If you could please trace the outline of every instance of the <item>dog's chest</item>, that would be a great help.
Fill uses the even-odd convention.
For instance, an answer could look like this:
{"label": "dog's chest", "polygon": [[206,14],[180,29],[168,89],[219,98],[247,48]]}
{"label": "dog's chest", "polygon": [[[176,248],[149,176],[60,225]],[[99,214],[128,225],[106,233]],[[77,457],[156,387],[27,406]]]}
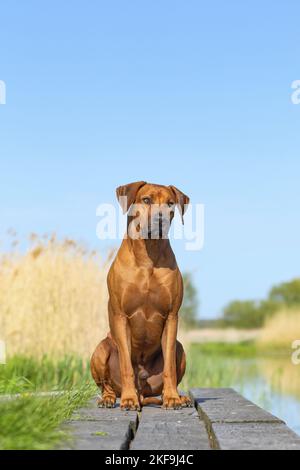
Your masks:
{"label": "dog's chest", "polygon": [[123,297],[123,307],[125,312],[129,317],[138,313],[148,319],[158,314],[163,317],[166,317],[172,308],[175,294],[176,295],[173,277],[168,273],[161,272],[157,273],[154,271],[140,269],[137,273],[132,282],[128,282],[124,290]]}

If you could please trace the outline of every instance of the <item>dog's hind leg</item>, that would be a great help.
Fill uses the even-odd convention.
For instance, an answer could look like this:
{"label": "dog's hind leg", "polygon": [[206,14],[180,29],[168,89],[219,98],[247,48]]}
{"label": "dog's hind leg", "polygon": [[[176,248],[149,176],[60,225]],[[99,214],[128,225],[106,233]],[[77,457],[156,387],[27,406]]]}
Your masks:
{"label": "dog's hind leg", "polygon": [[109,376],[109,371],[108,362],[110,357],[111,351],[111,340],[108,338],[104,338],[98,345],[92,356],[91,361],[91,373],[97,385],[101,391],[101,397],[98,401],[98,406],[100,407],[113,408],[116,402],[116,394],[112,386],[111,380]]}
{"label": "dog's hind leg", "polygon": [[[140,379],[146,379],[142,384],[140,396],[142,407],[149,404],[162,405],[162,399],[156,396],[161,395],[163,388],[163,358],[162,354],[158,354],[155,361],[151,366],[147,364],[146,368],[148,372],[147,376],[143,374],[144,371],[142,370],[139,377]],[[179,385],[184,375],[186,367],[186,357],[184,349],[181,343],[177,339],[176,344],[176,365],[177,385]],[[187,407],[193,406],[192,402],[189,396],[179,394],[180,402],[180,406]]]}

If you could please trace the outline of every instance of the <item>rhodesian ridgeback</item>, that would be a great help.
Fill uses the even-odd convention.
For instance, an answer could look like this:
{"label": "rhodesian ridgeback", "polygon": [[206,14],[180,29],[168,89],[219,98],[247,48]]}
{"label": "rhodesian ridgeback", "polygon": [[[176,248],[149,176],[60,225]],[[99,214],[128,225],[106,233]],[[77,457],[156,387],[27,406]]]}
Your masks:
{"label": "rhodesian ridgeback", "polygon": [[175,409],[185,406],[191,406],[191,401],[188,397],[179,395],[177,388],[185,372],[186,362],[185,354],[182,344],[177,340],[178,314],[183,299],[183,284],[182,277],[169,241],[168,233],[177,205],[182,218],[190,199],[174,186],[164,186],[141,181],[121,186],[115,192],[124,212],[128,212],[126,234],[109,271],[107,280],[109,293],[108,311],[110,331],[105,339],[100,342],[91,359],[91,368],[92,376],[102,392],[98,403],[99,407],[114,407],[117,397],[121,397],[120,404],[121,409],[133,410],[150,403],[160,404],[167,409]]}

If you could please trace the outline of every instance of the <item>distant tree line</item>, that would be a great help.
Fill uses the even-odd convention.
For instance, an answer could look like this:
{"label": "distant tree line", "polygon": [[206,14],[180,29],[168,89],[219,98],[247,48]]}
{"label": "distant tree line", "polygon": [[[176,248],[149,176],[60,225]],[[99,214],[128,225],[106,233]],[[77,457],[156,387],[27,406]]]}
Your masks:
{"label": "distant tree line", "polygon": [[219,326],[226,327],[232,326],[238,328],[257,328],[262,326],[267,318],[275,313],[281,308],[286,307],[300,306],[300,278],[296,278],[289,282],[285,282],[272,287],[266,299],[261,301],[247,300],[245,301],[235,300],[231,302],[224,308],[222,317],[218,322]]}
{"label": "distant tree line", "polygon": [[269,291],[267,298],[260,301],[250,300],[235,300],[226,305],[223,310],[221,318],[210,320],[200,320],[198,315],[199,305],[197,290],[193,282],[192,274],[189,272],[183,272],[184,293],[184,297],[182,306],[180,312],[180,323],[184,328],[211,327],[257,328],[262,327],[266,319],[282,308],[289,307],[300,306],[300,277],[293,280],[276,285]]}

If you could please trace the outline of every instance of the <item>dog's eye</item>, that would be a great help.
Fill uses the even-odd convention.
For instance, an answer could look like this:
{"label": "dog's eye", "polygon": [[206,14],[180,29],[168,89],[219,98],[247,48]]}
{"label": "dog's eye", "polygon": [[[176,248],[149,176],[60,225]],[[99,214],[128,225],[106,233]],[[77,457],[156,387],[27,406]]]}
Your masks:
{"label": "dog's eye", "polygon": [[168,204],[168,205],[170,208],[174,206],[175,203],[173,201],[169,201]]}
{"label": "dog's eye", "polygon": [[143,201],[144,203],[149,205],[151,203],[151,199],[147,197],[146,197],[142,199],[144,200]]}

